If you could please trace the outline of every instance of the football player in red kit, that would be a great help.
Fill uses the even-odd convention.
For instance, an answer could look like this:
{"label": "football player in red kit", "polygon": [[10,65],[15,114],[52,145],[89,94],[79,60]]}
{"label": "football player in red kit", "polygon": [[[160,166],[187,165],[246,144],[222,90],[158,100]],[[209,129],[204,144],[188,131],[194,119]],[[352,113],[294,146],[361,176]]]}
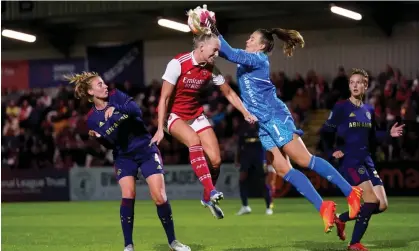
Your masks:
{"label": "football player in red kit", "polygon": [[[191,52],[182,53],[174,57],[168,64],[165,72],[162,78],[163,82],[158,108],[158,129],[151,142],[158,144],[163,139],[165,131],[173,136],[189,148],[189,152],[190,162],[195,173],[204,187],[204,195],[201,201],[202,205],[209,208],[211,212],[216,218],[221,219],[225,216],[218,205],[219,200],[223,199],[223,193],[216,190],[214,186],[219,175],[221,162],[220,151],[218,141],[210,123],[203,112],[203,107],[199,104],[198,95],[200,90],[211,82],[220,87],[221,91],[231,104],[242,113],[246,121],[253,124],[257,119],[247,111],[237,94],[232,89],[225,81],[224,77],[214,65],[214,61],[217,56],[220,45],[218,38],[212,34],[202,34],[194,36],[194,50]],[[208,166],[205,154],[208,156],[211,168]]]}

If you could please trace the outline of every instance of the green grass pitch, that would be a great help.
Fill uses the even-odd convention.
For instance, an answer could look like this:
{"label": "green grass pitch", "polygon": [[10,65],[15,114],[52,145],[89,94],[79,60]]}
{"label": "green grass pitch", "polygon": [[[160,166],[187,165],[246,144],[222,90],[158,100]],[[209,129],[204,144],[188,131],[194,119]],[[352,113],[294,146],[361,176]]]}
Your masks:
{"label": "green grass pitch", "polygon": [[[239,208],[239,200],[224,200],[221,204],[226,216],[224,220],[217,220],[211,216],[208,210],[201,207],[199,200],[171,201],[177,237],[180,241],[191,246],[192,250],[212,251],[310,251],[345,250],[349,240],[343,242],[337,239],[335,228],[331,234],[323,234],[323,225],[319,216],[312,206],[302,198],[290,199],[279,199],[275,201],[274,216],[265,216],[263,199],[253,199],[249,201],[253,211],[251,215],[235,216]],[[6,251],[123,251],[123,241],[119,219],[119,201],[105,202],[24,203],[2,203],[2,246],[1,250]],[[362,242],[372,250],[393,250],[408,251],[419,250],[419,198],[389,198],[390,205],[388,211],[371,219],[369,228]],[[148,250],[168,251],[164,233],[156,214],[156,210],[151,201],[136,201],[134,239],[136,251]],[[339,211],[346,210],[346,202],[340,198],[337,201]],[[349,223],[346,228],[348,240],[351,236],[353,223]]]}

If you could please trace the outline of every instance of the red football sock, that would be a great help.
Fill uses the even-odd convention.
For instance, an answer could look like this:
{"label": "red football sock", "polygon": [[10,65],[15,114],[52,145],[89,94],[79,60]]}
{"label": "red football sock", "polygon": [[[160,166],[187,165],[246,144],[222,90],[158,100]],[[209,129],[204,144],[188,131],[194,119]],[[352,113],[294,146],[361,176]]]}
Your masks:
{"label": "red football sock", "polygon": [[189,148],[189,152],[190,162],[195,173],[199,179],[199,180],[204,187],[204,200],[209,202],[210,198],[210,193],[214,188],[211,177],[206,159],[201,145],[195,145],[190,147]]}

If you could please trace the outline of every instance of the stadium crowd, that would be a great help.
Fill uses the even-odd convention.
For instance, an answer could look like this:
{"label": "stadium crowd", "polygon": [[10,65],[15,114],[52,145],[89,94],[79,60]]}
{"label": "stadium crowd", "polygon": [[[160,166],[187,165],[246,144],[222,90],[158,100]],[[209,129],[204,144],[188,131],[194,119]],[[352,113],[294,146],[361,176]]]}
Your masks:
{"label": "stadium crowd", "polygon": [[[74,98],[71,86],[64,85],[55,89],[12,91],[2,89],[2,168],[70,168],[74,166],[112,166],[112,153],[88,136],[86,117],[90,104],[80,102]],[[387,66],[385,70],[377,76],[370,78],[369,87],[364,100],[374,106],[378,125],[382,134],[397,121],[406,124],[406,132],[402,138],[381,141],[377,153],[378,161],[406,159],[419,160],[419,76],[412,80],[406,79],[398,69]],[[325,79],[314,71],[309,71],[305,77],[297,73],[292,79],[281,72],[271,74],[271,78],[277,89],[277,95],[288,105],[298,127],[302,127],[311,111],[317,109],[331,109],[337,100],[349,97],[348,80],[348,71],[341,67],[331,83],[327,83]],[[224,162],[233,162],[237,138],[234,132],[238,130],[239,124],[243,122],[241,114],[230,105],[217,88],[211,85],[201,94],[201,101],[218,137]],[[156,106],[159,98],[161,81],[153,81],[149,86],[139,88],[127,82],[120,85],[112,83],[109,88],[118,88],[133,97],[142,108],[144,119],[149,127],[150,133],[154,134],[157,124]],[[160,145],[165,164],[188,164],[188,149],[167,135]],[[231,77],[227,75],[226,80],[238,93],[238,87]],[[322,150],[322,144],[318,144],[318,151]]]}

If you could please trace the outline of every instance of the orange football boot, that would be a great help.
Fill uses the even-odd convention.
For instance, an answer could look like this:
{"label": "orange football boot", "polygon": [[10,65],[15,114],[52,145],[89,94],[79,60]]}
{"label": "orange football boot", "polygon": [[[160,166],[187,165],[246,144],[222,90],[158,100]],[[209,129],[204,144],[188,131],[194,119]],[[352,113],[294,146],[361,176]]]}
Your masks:
{"label": "orange football boot", "polygon": [[354,185],[353,189],[350,194],[347,198],[349,209],[349,215],[350,219],[354,219],[358,214],[360,210],[361,206],[361,200],[363,192],[362,188],[355,186]]}
{"label": "orange football boot", "polygon": [[324,228],[325,233],[329,233],[333,227],[334,225],[335,216],[336,208],[336,204],[332,201],[324,201],[321,206],[320,211],[320,213],[324,223],[325,229]]}

